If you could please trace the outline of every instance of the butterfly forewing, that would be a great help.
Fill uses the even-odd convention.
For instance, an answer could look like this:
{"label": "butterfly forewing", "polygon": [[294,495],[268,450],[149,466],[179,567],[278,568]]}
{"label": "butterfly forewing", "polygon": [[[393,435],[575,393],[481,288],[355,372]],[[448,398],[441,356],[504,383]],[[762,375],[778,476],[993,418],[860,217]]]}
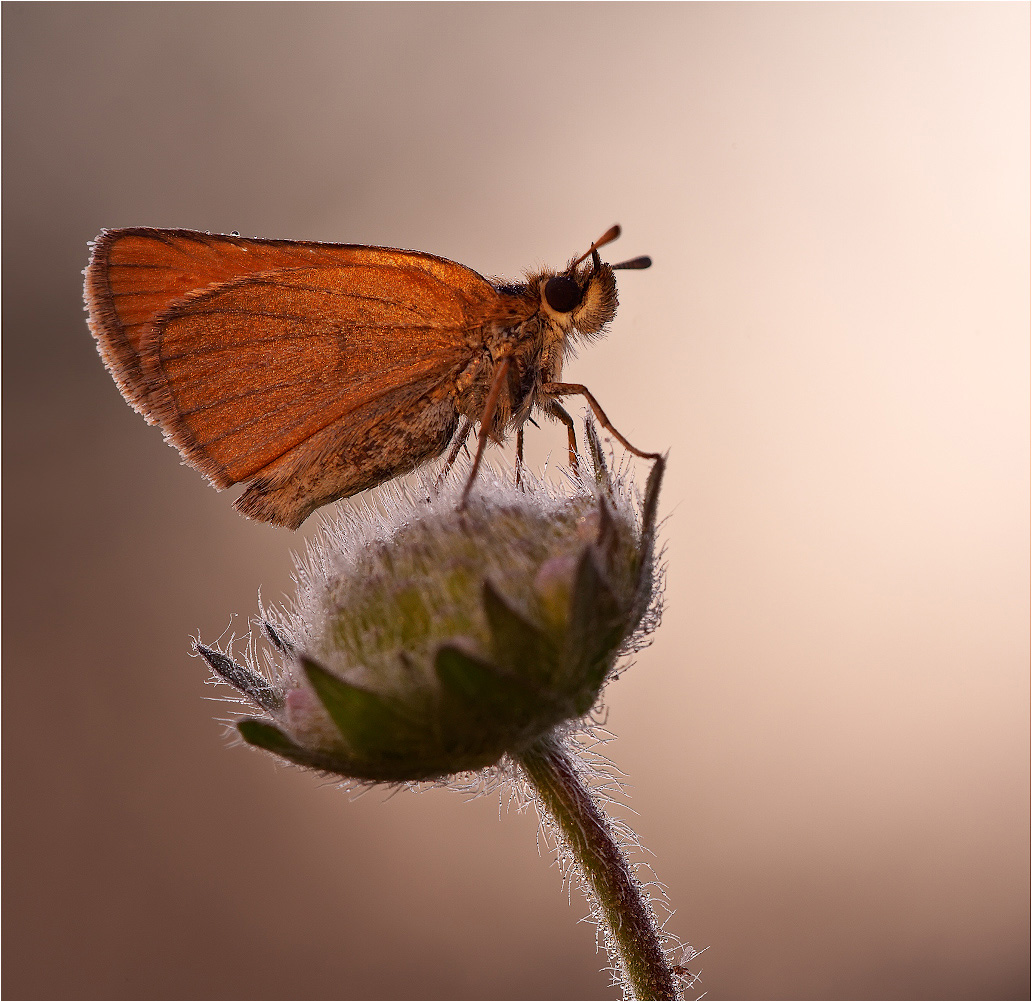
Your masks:
{"label": "butterfly forewing", "polygon": [[[243,279],[187,299],[160,318],[140,356],[149,388],[149,405],[177,446],[217,482],[241,482],[324,427],[347,417],[350,424],[362,424],[391,406],[399,392],[406,398],[417,397],[441,380],[451,378],[469,352],[463,337],[463,302],[457,294],[436,297],[431,318],[414,314],[406,294],[397,303],[372,293],[382,282],[382,267],[300,269]],[[434,291],[432,278],[417,275],[405,284],[406,291],[425,296]]]}
{"label": "butterfly forewing", "polygon": [[[139,403],[146,393],[139,359],[141,347],[150,324],[168,307],[193,292],[264,270],[285,266],[283,247],[278,241],[251,241],[178,230],[127,229],[104,231],[96,241],[86,275],[86,295],[92,327],[104,359],[129,401],[153,421]],[[290,259],[295,263],[314,253],[312,245],[299,245],[300,249]]]}
{"label": "butterfly forewing", "polygon": [[[411,447],[431,456],[442,450],[455,426],[439,386],[454,379],[469,357],[476,327],[491,311],[498,294],[490,284],[470,269],[431,255],[360,246],[253,240],[170,230],[106,231],[97,241],[87,273],[86,289],[92,327],[103,357],[130,403],[162,428],[187,459],[221,487],[263,474],[280,484],[336,452],[330,480],[344,488],[369,479],[371,467],[362,457],[377,429],[418,403],[431,411]],[[378,462],[376,476],[391,475],[390,463]],[[293,522],[278,516],[273,498],[269,520]],[[349,470],[349,448],[356,454]]]}

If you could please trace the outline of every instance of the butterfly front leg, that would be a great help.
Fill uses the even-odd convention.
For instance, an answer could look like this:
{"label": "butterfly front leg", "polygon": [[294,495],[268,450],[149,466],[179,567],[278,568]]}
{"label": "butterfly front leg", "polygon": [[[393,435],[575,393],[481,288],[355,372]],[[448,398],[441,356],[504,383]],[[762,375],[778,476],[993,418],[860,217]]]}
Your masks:
{"label": "butterfly front leg", "polygon": [[601,425],[632,453],[642,458],[657,461],[663,458],[661,454],[642,451],[631,444],[612,424],[601,407],[584,385],[568,383],[550,382],[542,385],[542,393],[555,397],[574,395],[580,395],[584,397]]}

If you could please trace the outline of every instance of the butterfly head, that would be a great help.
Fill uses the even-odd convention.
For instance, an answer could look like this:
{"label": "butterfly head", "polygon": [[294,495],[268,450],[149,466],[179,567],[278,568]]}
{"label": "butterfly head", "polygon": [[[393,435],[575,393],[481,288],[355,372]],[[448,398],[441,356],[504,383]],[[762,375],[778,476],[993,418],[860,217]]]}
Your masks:
{"label": "butterfly head", "polygon": [[542,277],[539,284],[542,307],[567,335],[579,336],[589,340],[601,334],[606,326],[615,316],[618,300],[614,271],[620,269],[642,269],[651,266],[651,258],[641,257],[614,265],[602,262],[597,248],[619,237],[619,226],[614,226],[583,255],[573,260],[564,272]]}

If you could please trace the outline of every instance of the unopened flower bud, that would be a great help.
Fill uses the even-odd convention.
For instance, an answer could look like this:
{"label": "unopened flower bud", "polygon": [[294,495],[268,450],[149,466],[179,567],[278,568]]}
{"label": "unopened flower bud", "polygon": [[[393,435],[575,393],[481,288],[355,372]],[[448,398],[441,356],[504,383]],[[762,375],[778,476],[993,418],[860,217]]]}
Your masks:
{"label": "unopened flower bud", "polygon": [[608,472],[592,425],[587,426],[594,469],[562,491],[526,481],[518,487],[483,472],[465,510],[457,510],[459,477],[449,491],[431,500],[394,486],[382,498],[385,513],[349,514],[326,526],[297,568],[298,595],[291,608],[268,616],[263,630],[272,650],[264,673],[254,657],[240,666],[220,651],[197,645],[213,669],[264,713],[237,723],[244,740],[299,764],[362,781],[414,782],[487,767],[590,712],[621,655],[637,648],[658,621],[660,603],[655,552],[656,505],[663,463],[657,460],[640,503],[630,482]]}

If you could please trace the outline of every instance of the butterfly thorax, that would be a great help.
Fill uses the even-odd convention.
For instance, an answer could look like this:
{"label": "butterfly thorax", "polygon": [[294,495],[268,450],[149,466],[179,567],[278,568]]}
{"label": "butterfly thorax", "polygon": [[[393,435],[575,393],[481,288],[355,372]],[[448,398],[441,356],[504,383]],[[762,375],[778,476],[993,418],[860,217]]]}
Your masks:
{"label": "butterfly thorax", "polygon": [[569,310],[554,309],[545,293],[546,285],[557,273],[549,271],[529,276],[525,283],[495,286],[499,294],[496,314],[472,339],[478,346],[469,365],[456,381],[456,409],[474,423],[481,418],[498,364],[508,359],[508,371],[491,423],[492,438],[501,439],[506,432],[522,425],[536,409],[548,412],[548,404],[556,398],[544,388],[561,380],[564,359],[574,353],[576,340],[599,337],[615,315],[617,304],[615,276],[608,265],[578,271],[571,267],[559,274],[576,283],[577,304]]}
{"label": "butterfly thorax", "polygon": [[471,335],[474,348],[469,362],[456,379],[455,390],[456,409],[474,424],[481,419],[498,367],[504,360],[508,360],[508,369],[491,423],[492,437],[501,438],[507,430],[524,422],[535,407],[542,383],[558,379],[562,365],[561,333],[554,330],[538,308],[537,298],[528,295],[529,289],[521,286],[501,288],[497,314]]}

